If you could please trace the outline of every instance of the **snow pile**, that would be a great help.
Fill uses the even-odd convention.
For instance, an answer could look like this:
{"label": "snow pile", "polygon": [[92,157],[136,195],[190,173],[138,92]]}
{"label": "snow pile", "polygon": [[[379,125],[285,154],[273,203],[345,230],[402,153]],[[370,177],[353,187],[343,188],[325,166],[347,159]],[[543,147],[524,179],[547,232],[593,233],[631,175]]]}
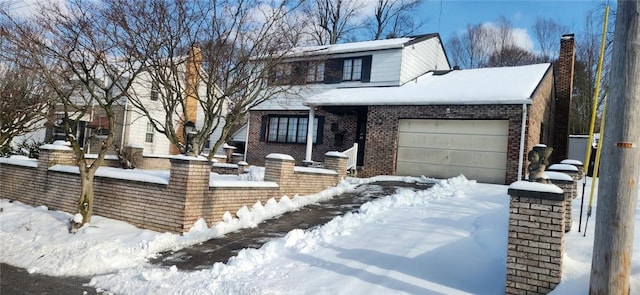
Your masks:
{"label": "snow pile", "polygon": [[[226,213],[224,221],[209,229],[201,219],[185,236],[141,230],[122,222],[94,216],[90,225],[82,228],[74,235],[68,234],[66,226],[72,215],[40,207],[34,208],[0,199],[0,256],[0,261],[25,268],[32,272],[59,275],[77,275],[100,274],[92,279],[90,285],[96,288],[124,294],[477,294],[503,294],[505,289],[507,236],[509,209],[508,186],[476,183],[459,177],[439,182],[427,191],[398,190],[395,194],[364,204],[358,212],[338,217],[323,226],[310,231],[294,230],[282,238],[272,240],[259,249],[244,249],[226,264],[216,263],[207,269],[196,271],[181,271],[177,267],[159,268],[148,264],[146,259],[161,251],[183,247],[244,227],[254,226],[264,219],[341,192],[348,192],[356,184],[377,181],[433,182],[432,179],[381,176],[367,179],[349,178],[337,187],[312,196],[313,200],[293,197],[242,208],[236,220]],[[551,294],[587,294],[596,215],[591,217],[588,229],[577,232],[580,202],[573,202],[572,214],[574,218],[571,231],[566,234],[561,283]],[[633,270],[640,268],[640,241],[635,241],[631,261]],[[640,273],[633,271],[631,278],[631,294],[640,293]],[[587,179],[585,195],[589,195],[591,177]],[[640,227],[635,226],[635,236],[640,238]]]}
{"label": "snow pile", "polygon": [[[268,294],[271,287],[258,284],[257,282],[269,283],[279,277],[288,276],[279,272],[278,267],[271,264],[282,257],[290,257],[298,255],[309,255],[325,247],[330,247],[340,240],[360,230],[364,225],[384,223],[384,214],[392,209],[405,208],[424,208],[431,200],[443,198],[464,196],[466,189],[470,183],[463,176],[439,182],[431,190],[415,192],[409,189],[400,190],[397,194],[365,204],[357,214],[350,213],[334,219],[323,226],[310,231],[294,230],[288,233],[284,238],[272,240],[258,249],[245,249],[239,252],[237,256],[230,259],[227,264],[217,263],[210,269],[192,272],[180,272],[175,267],[167,269],[160,268],[130,269],[121,271],[115,274],[95,277],[89,285],[108,289],[116,293],[141,294],[160,293],[203,294]],[[238,222],[249,221],[251,213],[262,210],[254,207],[254,211],[241,215]],[[294,294],[299,292],[307,293],[303,290],[292,290],[288,289],[273,293],[280,294]]]}
{"label": "snow pile", "polygon": [[242,228],[254,227],[263,221],[310,204],[326,200],[353,189],[356,185],[345,182],[318,193],[302,197],[296,196],[292,198],[284,195],[279,202],[272,198],[264,205],[259,202],[255,203],[250,210],[245,206],[236,212],[237,218],[232,218],[230,213],[225,214],[224,220],[209,229],[203,219],[199,220],[188,233],[181,235],[140,230],[126,223],[97,216],[93,216],[90,224],[85,225],[74,235],[68,234],[67,223],[75,216],[61,211],[50,211],[44,206],[33,208],[18,202],[3,202],[4,211],[1,216],[0,237],[2,250],[0,261],[9,264],[27,269],[30,273],[39,273],[57,276],[82,276],[113,272],[119,269],[135,267],[145,264],[147,259],[162,251],[175,250],[211,239]]}

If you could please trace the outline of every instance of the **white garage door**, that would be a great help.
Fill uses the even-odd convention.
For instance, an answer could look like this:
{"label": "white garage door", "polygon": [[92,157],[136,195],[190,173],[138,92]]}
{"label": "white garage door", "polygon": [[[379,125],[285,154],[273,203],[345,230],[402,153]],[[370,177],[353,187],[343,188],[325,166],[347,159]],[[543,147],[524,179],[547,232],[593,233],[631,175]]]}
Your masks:
{"label": "white garage door", "polygon": [[396,170],[397,175],[425,176],[439,178],[448,178],[463,174],[466,178],[491,183],[504,183],[506,174],[508,131],[508,120],[442,120],[402,119],[399,123],[398,151],[397,155]]}

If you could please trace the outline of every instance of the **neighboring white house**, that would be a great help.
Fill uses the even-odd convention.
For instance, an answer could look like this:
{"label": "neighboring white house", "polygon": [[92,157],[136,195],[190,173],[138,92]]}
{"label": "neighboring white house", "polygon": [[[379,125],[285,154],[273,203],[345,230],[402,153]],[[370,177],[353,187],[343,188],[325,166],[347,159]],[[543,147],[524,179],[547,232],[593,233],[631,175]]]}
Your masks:
{"label": "neighboring white house", "polygon": [[[171,144],[165,135],[154,130],[148,118],[144,115],[129,102],[126,108],[126,118],[123,131],[124,135],[123,146],[132,146],[145,148],[143,153],[164,155],[169,154]],[[154,120],[165,121],[165,112],[161,103],[158,98],[160,89],[153,86],[152,79],[148,73],[142,73],[134,85],[133,93],[137,94],[137,99],[143,104]],[[208,153],[216,141],[218,141],[222,132],[218,129],[213,131],[204,147],[203,152]],[[198,130],[202,129],[204,118],[204,113],[202,108],[198,105],[195,125]],[[198,91],[200,97],[204,97],[206,90],[204,83],[200,83]],[[222,105],[225,109],[221,114],[226,114],[227,103]],[[224,118],[220,118],[222,126],[224,123]],[[179,119],[175,116],[174,123]]]}
{"label": "neighboring white house", "polygon": [[[129,146],[143,148],[143,154],[164,155],[170,154],[171,144],[167,137],[153,128],[148,117],[130,101],[129,100],[120,102],[114,109],[117,130],[113,130],[114,136],[114,144],[121,148]],[[75,136],[79,139],[87,153],[95,153],[108,132],[108,124],[106,114],[98,107],[94,107],[80,118],[74,128]],[[160,100],[161,89],[154,83],[150,73],[142,72],[136,78],[129,91],[130,95],[147,110],[153,120],[164,122],[166,113]],[[44,132],[40,130],[24,136],[13,142],[17,143],[24,138],[31,138],[37,141],[65,140],[65,133],[58,121],[64,116],[64,112],[58,112],[54,110],[50,120],[51,124],[43,124]],[[221,130],[214,130],[203,147],[202,153],[209,153],[210,149],[221,136]],[[197,129],[201,131],[204,121],[204,112],[198,103],[194,122]],[[198,88],[198,97],[204,97],[206,92],[206,85],[200,80]],[[173,114],[174,127],[178,128],[179,122],[178,114]],[[227,114],[227,103],[221,104],[224,109],[220,114]],[[224,125],[224,118],[220,117],[221,125]],[[178,109],[175,113],[181,113],[182,109]]]}

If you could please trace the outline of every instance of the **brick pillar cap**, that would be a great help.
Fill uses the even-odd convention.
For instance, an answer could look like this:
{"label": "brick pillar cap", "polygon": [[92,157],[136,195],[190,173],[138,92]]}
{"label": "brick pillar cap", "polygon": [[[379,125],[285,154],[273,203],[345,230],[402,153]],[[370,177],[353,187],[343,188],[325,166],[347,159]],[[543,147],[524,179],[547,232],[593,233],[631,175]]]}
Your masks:
{"label": "brick pillar cap", "polygon": [[58,140],[56,141],[55,141],[51,144],[47,144],[40,146],[40,149],[47,150],[61,150],[68,151],[72,150],[70,142]]}
{"label": "brick pillar cap", "polygon": [[548,170],[555,171],[563,171],[574,172],[578,172],[578,168],[576,166],[568,164],[554,164],[550,166],[549,165]]}
{"label": "brick pillar cap", "polygon": [[550,171],[545,171],[544,173],[547,175],[550,180],[568,181],[573,182],[574,180],[571,176],[567,174],[562,172]]}
{"label": "brick pillar cap", "polygon": [[522,181],[516,181],[509,186],[509,190],[531,191],[547,193],[554,194],[563,194],[564,192],[562,189],[555,185],[536,182]]}
{"label": "brick pillar cap", "polygon": [[172,156],[170,157],[172,162],[174,162],[174,160],[189,161],[196,161],[209,162],[207,158],[202,156],[188,156],[184,155],[180,154],[182,155],[178,155]]}
{"label": "brick pillar cap", "polygon": [[348,156],[343,153],[336,151],[331,151],[324,154],[326,155],[324,156],[329,157],[344,158],[348,158]]}
{"label": "brick pillar cap", "polygon": [[294,159],[292,156],[285,154],[275,153],[271,153],[266,156],[266,159],[278,160],[289,161],[294,161]]}
{"label": "brick pillar cap", "polygon": [[581,161],[570,159],[566,159],[562,161],[561,160],[561,164],[567,164],[577,166],[583,166],[583,163]]}

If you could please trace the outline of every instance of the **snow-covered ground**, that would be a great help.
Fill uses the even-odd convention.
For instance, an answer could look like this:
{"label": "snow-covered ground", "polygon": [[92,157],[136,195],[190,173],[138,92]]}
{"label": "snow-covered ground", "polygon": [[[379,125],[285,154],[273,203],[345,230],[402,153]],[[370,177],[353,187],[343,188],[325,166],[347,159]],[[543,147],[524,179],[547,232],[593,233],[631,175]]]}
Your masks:
{"label": "snow-covered ground", "polygon": [[[62,276],[74,275],[93,276],[90,286],[120,294],[502,294],[505,285],[508,207],[507,186],[482,184],[458,177],[439,182],[427,191],[400,190],[395,194],[365,204],[358,213],[348,214],[311,231],[293,230],[283,238],[272,240],[259,249],[245,249],[226,264],[217,263],[204,270],[189,272],[175,268],[159,268],[147,263],[147,258],[161,251],[196,243],[242,227],[253,226],[262,220],[296,208],[308,202],[298,198],[273,201],[240,210],[240,219],[228,218],[210,229],[201,222],[183,236],[138,229],[125,223],[96,216],[76,234],[68,234],[66,226],[71,214],[0,200],[0,236],[1,262],[25,268],[30,272]],[[591,217],[586,237],[577,232],[580,199],[575,199],[573,208],[574,224],[566,239],[562,282],[552,294],[587,294],[596,214]],[[375,179],[351,179],[311,197],[317,201],[352,189],[359,183],[374,181]],[[634,245],[632,284],[631,294],[640,293],[640,246],[637,241]]]}

